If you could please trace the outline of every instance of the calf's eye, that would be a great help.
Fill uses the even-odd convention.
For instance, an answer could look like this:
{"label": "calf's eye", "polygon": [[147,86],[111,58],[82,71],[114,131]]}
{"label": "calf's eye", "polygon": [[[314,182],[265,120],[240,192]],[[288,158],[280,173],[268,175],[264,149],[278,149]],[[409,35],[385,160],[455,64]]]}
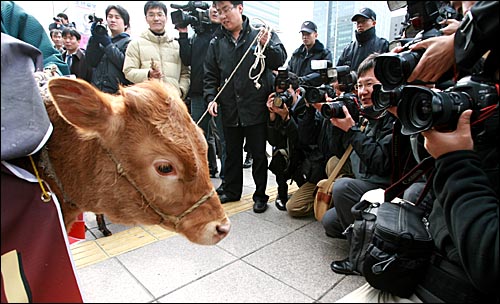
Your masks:
{"label": "calf's eye", "polygon": [[160,162],[162,163],[157,163],[155,166],[157,172],[161,175],[166,175],[170,174],[174,172],[174,170],[173,166],[169,163],[165,162]]}

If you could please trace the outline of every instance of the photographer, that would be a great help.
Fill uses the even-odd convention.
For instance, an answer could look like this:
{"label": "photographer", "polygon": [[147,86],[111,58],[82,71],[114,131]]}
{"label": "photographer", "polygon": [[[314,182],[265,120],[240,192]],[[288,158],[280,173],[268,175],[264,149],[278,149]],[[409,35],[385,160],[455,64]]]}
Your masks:
{"label": "photographer", "polygon": [[[189,39],[187,24],[181,23],[176,24],[175,27],[179,32],[180,57],[184,65],[191,67],[190,79],[191,83],[188,94],[191,101],[190,106],[190,112],[193,119],[196,123],[204,115],[207,109],[207,105],[203,97],[203,91],[204,61],[210,40],[216,36],[220,27],[220,23],[214,3],[204,12],[208,12],[209,22],[198,18],[190,23],[196,33]],[[210,173],[213,178],[217,172],[216,151],[215,145],[210,144],[209,139],[214,136],[212,128],[214,125],[210,123],[210,118],[215,120],[215,126],[219,132],[221,144],[221,165],[220,178],[224,184],[225,145],[222,129],[222,122],[220,117],[213,118],[209,115],[205,115],[199,125],[204,131],[207,141],[209,144],[208,157]],[[198,12],[196,7],[188,7],[189,10],[196,13]],[[189,16],[191,20],[193,16]]]}
{"label": "photographer", "polygon": [[[439,73],[432,64],[434,56],[447,57],[454,54],[454,62],[459,70],[468,69],[485,55],[486,59],[483,71],[478,75],[473,75],[475,79],[487,79],[495,83],[497,92],[496,105],[490,106],[487,114],[478,119],[477,112],[484,112],[477,109],[465,109],[459,118],[456,128],[451,131],[440,131],[434,128],[421,132],[425,138],[425,147],[436,160],[432,189],[436,197],[429,219],[429,231],[434,241],[435,249],[425,277],[409,300],[413,302],[457,302],[496,303],[500,302],[500,294],[498,290],[499,276],[499,231],[498,227],[499,207],[499,164],[498,145],[499,137],[498,96],[499,74],[498,47],[495,42],[499,32],[499,24],[498,15],[499,3],[495,1],[479,1],[468,11],[464,9],[465,16],[454,36],[452,50],[448,44],[444,44],[439,55],[436,48],[427,48],[428,56],[423,56],[419,63],[421,69],[413,71],[411,79],[418,79],[427,82],[439,78]],[[338,302],[367,302],[378,299],[388,303],[402,300],[390,294],[380,291],[366,284]],[[431,38],[423,42],[432,47],[450,36]],[[423,76],[421,71],[434,71]]]}
{"label": "photographer", "polygon": [[[273,149],[273,155],[268,169],[275,174],[278,187],[278,193],[275,202],[276,207],[280,210],[285,211],[288,198],[288,186],[287,181],[293,177],[293,173],[299,160],[299,152],[296,147],[298,143],[298,134],[297,125],[298,117],[305,109],[305,102],[301,94],[301,89],[299,86],[299,79],[294,73],[289,73],[285,70],[288,76],[285,80],[281,80],[279,73],[275,80],[275,85],[276,91],[270,94],[267,101],[267,106],[269,110],[268,135],[268,141]],[[298,187],[302,186],[301,182],[297,181]]]}
{"label": "photographer", "polygon": [[125,53],[128,45],[131,39],[126,30],[130,25],[129,22],[130,18],[127,10],[118,5],[109,5],[106,9],[105,13],[107,26],[112,34],[110,38],[106,27],[101,20],[96,20],[99,18],[93,17],[93,23],[91,27],[91,35],[87,47],[86,56],[88,64],[94,68],[91,83],[103,92],[114,94],[118,91],[120,85],[129,85],[132,83],[126,79],[122,70],[125,58]]}
{"label": "photographer", "polygon": [[[390,185],[391,179],[393,125],[396,119],[393,115],[384,110],[376,112],[373,108],[372,97],[373,85],[379,83],[374,74],[375,60],[379,54],[375,53],[370,55],[360,64],[357,72],[358,76],[357,85],[358,95],[362,105],[361,112],[363,119],[357,124],[346,107],[342,107],[346,118],[331,118],[330,122],[335,126],[345,132],[344,141],[344,146],[351,144],[353,148],[350,158],[354,178],[343,177],[336,180],[332,192],[334,207],[328,210],[321,221],[328,236],[343,238],[342,233],[354,220],[351,210],[352,206],[357,203],[366,191],[378,188],[385,188]],[[331,267],[334,272],[342,274],[356,274],[352,269],[352,265],[348,257],[346,259],[332,262]],[[367,120],[366,127],[362,132],[359,128]]]}

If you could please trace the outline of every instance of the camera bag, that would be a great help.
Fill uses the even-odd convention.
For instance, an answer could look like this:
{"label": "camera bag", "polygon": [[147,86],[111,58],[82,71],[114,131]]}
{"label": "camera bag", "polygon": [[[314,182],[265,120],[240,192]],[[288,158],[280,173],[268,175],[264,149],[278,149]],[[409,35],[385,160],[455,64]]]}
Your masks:
{"label": "camera bag", "polygon": [[433,240],[428,230],[427,215],[428,211],[418,206],[419,202],[424,198],[430,184],[428,183],[415,204],[396,198],[410,185],[433,168],[434,160],[429,156],[384,192],[384,203],[376,203],[362,200],[350,209],[355,218],[355,222],[346,229],[346,233],[351,235],[350,258],[354,270],[362,274],[370,285],[378,289],[400,297],[408,297],[413,294],[418,283],[422,280],[430,260],[434,245]]}

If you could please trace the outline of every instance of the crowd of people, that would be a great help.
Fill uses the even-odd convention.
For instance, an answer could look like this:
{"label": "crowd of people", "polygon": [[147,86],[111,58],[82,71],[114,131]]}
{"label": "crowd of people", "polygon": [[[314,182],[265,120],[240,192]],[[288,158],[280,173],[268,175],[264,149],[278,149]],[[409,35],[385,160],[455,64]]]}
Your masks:
{"label": "crowd of people", "polygon": [[[174,88],[187,103],[193,119],[204,131],[209,148],[207,158],[212,178],[218,173],[222,184],[217,190],[222,204],[240,200],[243,189],[243,168],[250,168],[255,185],[253,212],[265,213],[270,198],[266,193],[268,170],[274,173],[278,187],[275,206],[293,217],[304,217],[314,214],[314,200],[318,182],[327,178],[348,147],[352,150],[339,178],[333,183],[331,205],[320,221],[327,236],[351,241],[347,229],[354,221],[351,209],[367,191],[380,188],[386,189],[428,155],[436,159],[434,174],[404,192],[404,199],[414,201],[425,188],[430,188],[425,205],[429,212],[429,230],[435,245],[435,255],[451,266],[442,271],[442,263],[431,264],[424,282],[408,300],[415,302],[499,301],[500,297],[496,287],[499,281],[498,118],[499,54],[495,39],[499,35],[498,1],[451,1],[446,5],[456,11],[456,19],[442,21],[439,34],[422,39],[406,48],[396,47],[390,51],[394,54],[411,51],[421,55],[405,83],[436,88],[445,73],[451,69],[454,76],[447,83],[456,83],[459,78],[470,77],[480,83],[492,83],[497,89],[496,104],[483,106],[481,92],[467,93],[472,106],[456,111],[457,123],[451,128],[444,130],[432,127],[410,135],[402,135],[401,94],[385,108],[373,107],[384,80],[376,73],[376,65],[382,54],[389,52],[389,41],[375,33],[376,13],[366,6],[354,14],[351,20],[355,26],[355,39],[344,48],[334,68],[331,50],[318,40],[318,28],[313,21],[304,20],[299,31],[303,42],[289,57],[277,33],[266,26],[256,28],[245,14],[243,1],[213,1],[208,10],[210,21],[193,27],[195,33],[189,38],[188,24],[175,24],[180,37],[171,37],[167,32],[168,8],[162,1],[146,1],[143,13],[149,27],[134,40],[127,34],[131,19],[126,9],[119,5],[109,5],[105,12],[106,28],[94,21],[87,48],[79,48],[81,35],[65,14],[59,14],[49,26],[52,46],[37,45],[45,58],[52,57],[60,75],[71,75],[86,80],[105,93],[116,94],[120,87],[146,81],[160,81]],[[367,284],[339,301],[398,301],[402,300]],[[330,263],[331,271],[346,275],[359,275],[348,258]],[[11,26],[4,26],[9,20],[2,1],[2,32],[23,40]],[[288,184],[293,181],[300,187],[292,195],[288,190]],[[451,293],[443,284],[460,288],[463,292]],[[266,144],[272,145],[271,163],[266,152]],[[340,76],[342,66],[347,68],[347,80]],[[329,76],[330,69],[337,69],[337,77]],[[311,96],[317,91],[326,96]],[[217,155],[222,166],[218,170]]]}

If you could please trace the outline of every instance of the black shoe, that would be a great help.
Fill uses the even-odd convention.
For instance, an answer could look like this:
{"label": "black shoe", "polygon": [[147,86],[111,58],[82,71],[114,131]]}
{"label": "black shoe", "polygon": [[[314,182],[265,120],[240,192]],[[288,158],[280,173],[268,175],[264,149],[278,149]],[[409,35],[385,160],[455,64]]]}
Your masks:
{"label": "black shoe", "polygon": [[247,152],[246,157],[246,158],[243,164],[243,168],[248,168],[252,167],[253,163],[253,159],[251,154]]}
{"label": "black shoe", "polygon": [[221,204],[224,204],[230,202],[238,201],[241,199],[237,198],[231,198],[226,195],[227,194],[221,194],[223,195],[219,195],[219,198],[221,202]]}
{"label": "black shoe", "polygon": [[216,178],[216,174],[218,173],[218,170],[216,169],[212,170],[210,170],[210,178]]}
{"label": "black shoe", "polygon": [[218,188],[217,187],[216,191],[218,195],[222,195],[224,192],[224,182],[222,182]]}
{"label": "black shoe", "polygon": [[352,263],[350,262],[349,258],[346,258],[346,259],[338,261],[333,261],[331,264],[331,268],[335,273],[347,275],[359,275],[359,273],[353,269]]}
{"label": "black shoe", "polygon": [[286,211],[287,210],[286,207],[286,201],[284,201],[278,197],[277,197],[275,201],[275,204],[277,208],[278,209],[282,211]]}
{"label": "black shoe", "polygon": [[261,201],[257,200],[256,202],[255,200],[253,207],[253,211],[256,213],[263,213],[267,208],[268,207],[267,202],[263,201]]}

